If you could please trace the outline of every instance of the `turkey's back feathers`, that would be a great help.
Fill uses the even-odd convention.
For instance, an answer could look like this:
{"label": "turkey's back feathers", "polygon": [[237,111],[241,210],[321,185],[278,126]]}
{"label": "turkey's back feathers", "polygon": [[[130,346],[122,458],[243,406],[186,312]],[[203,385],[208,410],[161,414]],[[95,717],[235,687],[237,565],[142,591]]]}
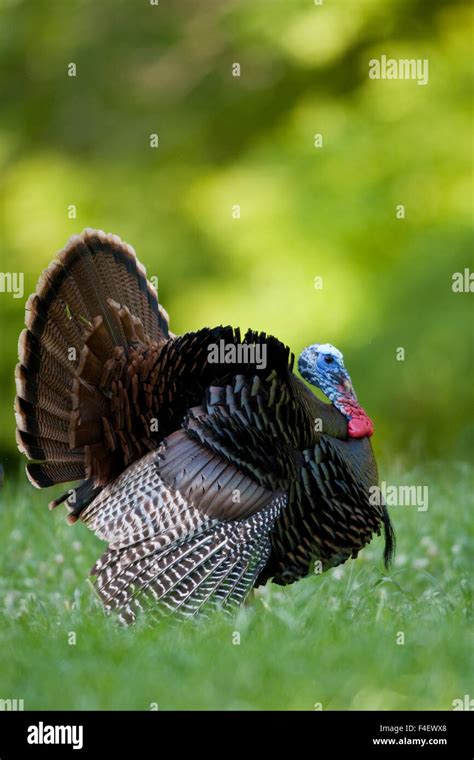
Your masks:
{"label": "turkey's back feathers", "polygon": [[236,375],[227,386],[211,386],[206,393],[206,402],[202,407],[190,410],[183,422],[183,428],[190,437],[214,455],[220,456],[270,492],[285,492],[288,496],[288,506],[278,516],[271,536],[272,553],[259,581],[264,582],[272,576],[277,583],[288,583],[305,576],[316,559],[321,561],[322,570],[355,556],[370,540],[374,533],[379,534],[384,521],[384,509],[370,502],[370,488],[377,485],[377,471],[369,439],[347,439],[347,423],[337,410],[313,397],[308,398],[304,384],[291,376],[281,377],[273,370],[265,377]]}

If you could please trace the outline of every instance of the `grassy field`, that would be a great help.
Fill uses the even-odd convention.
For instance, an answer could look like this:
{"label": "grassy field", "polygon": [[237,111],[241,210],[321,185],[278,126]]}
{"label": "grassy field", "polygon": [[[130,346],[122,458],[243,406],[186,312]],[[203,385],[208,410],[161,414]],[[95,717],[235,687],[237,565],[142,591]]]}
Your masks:
{"label": "grassy field", "polygon": [[472,475],[467,465],[437,462],[414,470],[393,466],[390,482],[429,484],[429,510],[422,512],[415,507],[392,508],[398,540],[397,562],[388,574],[382,569],[382,540],[375,541],[356,561],[283,589],[271,585],[258,592],[234,620],[218,616],[198,624],[150,626],[143,622],[128,630],[104,615],[86,576],[103,545],[82,526],[69,527],[60,509],[50,515],[45,507],[50,494],[38,492],[24,483],[6,485],[1,496],[0,524],[2,537],[0,591],[1,632],[0,649],[0,698],[23,698],[25,709],[259,709],[451,709],[453,700],[473,691],[470,668],[472,592],[470,582],[472,538]]}

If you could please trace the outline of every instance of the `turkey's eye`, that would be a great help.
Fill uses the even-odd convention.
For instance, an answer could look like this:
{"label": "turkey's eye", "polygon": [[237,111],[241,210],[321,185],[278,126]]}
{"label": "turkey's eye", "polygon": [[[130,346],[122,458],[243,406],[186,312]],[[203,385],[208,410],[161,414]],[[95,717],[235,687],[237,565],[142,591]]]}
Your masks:
{"label": "turkey's eye", "polygon": [[330,364],[332,364],[334,360],[332,356],[328,355],[327,354],[324,358],[325,363]]}

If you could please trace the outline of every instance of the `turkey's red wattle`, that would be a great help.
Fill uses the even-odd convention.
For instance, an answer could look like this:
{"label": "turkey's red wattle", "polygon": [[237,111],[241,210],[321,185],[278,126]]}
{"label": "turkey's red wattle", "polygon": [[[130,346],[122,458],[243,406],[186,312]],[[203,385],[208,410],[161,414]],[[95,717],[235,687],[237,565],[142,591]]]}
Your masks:
{"label": "turkey's red wattle", "polygon": [[356,396],[351,394],[349,395],[344,395],[335,402],[335,406],[345,415],[348,421],[348,426],[347,430],[349,438],[360,438],[373,436],[374,430],[374,426],[372,421],[358,402]]}
{"label": "turkey's red wattle", "polygon": [[360,417],[355,417],[350,420],[348,424],[348,433],[349,437],[354,438],[370,437],[374,432],[374,427],[370,418],[365,413]]}

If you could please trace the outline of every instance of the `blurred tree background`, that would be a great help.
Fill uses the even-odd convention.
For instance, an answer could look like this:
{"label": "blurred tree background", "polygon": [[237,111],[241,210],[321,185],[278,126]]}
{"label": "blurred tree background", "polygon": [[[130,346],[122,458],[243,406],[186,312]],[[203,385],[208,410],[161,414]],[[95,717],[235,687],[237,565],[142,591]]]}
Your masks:
{"label": "blurred tree background", "polygon": [[[468,3],[437,0],[325,0],[321,6],[310,0],[189,0],[152,6],[148,0],[0,0],[0,272],[25,272],[25,297],[34,289],[39,274],[70,236],[89,226],[114,232],[133,245],[151,276],[159,276],[160,299],[170,313],[172,329],[177,333],[223,322],[268,331],[289,344],[295,353],[312,342],[332,342],[342,350],[359,397],[376,423],[375,445],[380,456],[466,457],[472,443],[469,413],[472,408],[472,322],[468,294],[452,292],[452,274],[472,266],[472,231],[471,10]],[[0,370],[0,458],[11,472],[17,472],[13,406],[17,337],[23,325],[24,300],[0,292],[2,346]],[[381,57],[429,59],[429,82],[371,80],[368,76],[369,59]],[[159,148],[149,147],[152,133],[159,134]],[[405,205],[405,219],[396,218],[397,205]],[[405,361],[396,361],[398,347],[405,348]],[[241,77],[232,76],[233,63],[240,63]],[[76,63],[77,76],[68,76],[68,64]],[[241,219],[233,218],[232,207],[241,206]],[[67,216],[70,205],[77,207],[77,219]],[[314,134],[322,134],[322,147],[315,147]],[[323,289],[315,289],[315,277],[323,277]]]}

